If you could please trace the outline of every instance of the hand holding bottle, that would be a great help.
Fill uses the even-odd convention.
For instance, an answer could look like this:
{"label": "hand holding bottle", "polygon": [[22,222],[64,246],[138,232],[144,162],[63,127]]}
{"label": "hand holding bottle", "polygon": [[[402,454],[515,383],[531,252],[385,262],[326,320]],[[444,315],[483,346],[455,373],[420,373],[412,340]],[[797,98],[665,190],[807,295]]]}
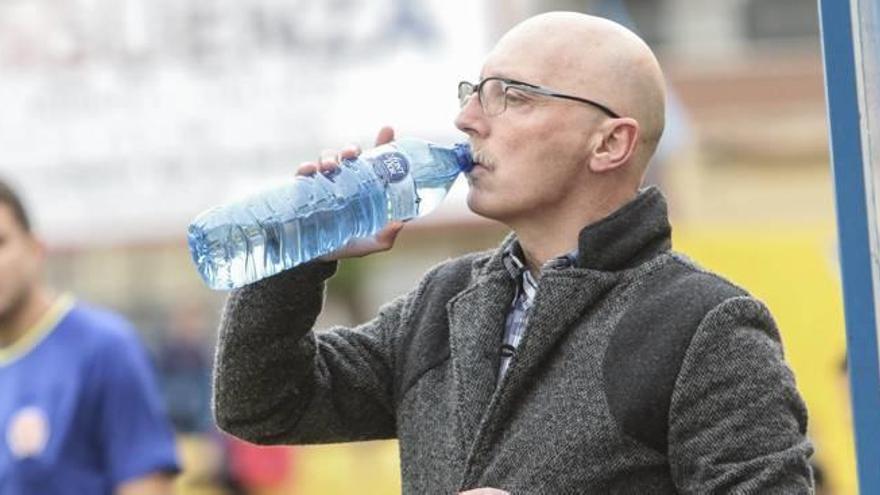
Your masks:
{"label": "hand holding bottle", "polygon": [[[371,254],[390,250],[393,246],[397,236],[404,226],[403,222],[391,221],[384,228],[372,236],[364,238],[353,238],[342,247],[317,259],[323,261],[330,261],[355,257],[362,257]],[[318,162],[302,162],[297,169],[297,175],[309,176],[319,172],[325,174],[332,175],[341,160],[353,159],[359,156],[362,150],[357,145],[349,145],[337,152],[333,150],[324,150]],[[380,129],[375,141],[375,147],[394,141],[394,131],[391,127],[385,126]]]}

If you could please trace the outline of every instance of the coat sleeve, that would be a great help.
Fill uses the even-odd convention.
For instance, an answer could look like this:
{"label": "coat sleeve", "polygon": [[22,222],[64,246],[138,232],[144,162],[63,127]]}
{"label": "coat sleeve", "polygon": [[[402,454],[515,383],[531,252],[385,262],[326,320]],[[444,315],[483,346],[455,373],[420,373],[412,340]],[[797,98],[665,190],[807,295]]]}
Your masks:
{"label": "coat sleeve", "polygon": [[739,297],[725,301],[708,313],[697,330],[686,353],[672,396],[669,421],[669,456],[672,475],[680,493],[755,493],[805,494],[813,491],[812,473],[808,462],[813,449],[806,437],[807,410],[797,391],[793,374],[784,361],[780,338],[769,312],[760,302],[747,297]]}
{"label": "coat sleeve", "polygon": [[401,297],[384,306],[373,320],[354,329],[337,327],[323,332],[313,332],[312,328],[322,308],[325,280],[335,272],[336,263],[312,262],[234,291],[227,300],[220,326],[215,362],[214,387],[214,413],[217,424],[224,431],[251,442],[262,444],[287,444],[321,443],[388,438],[395,436],[395,417],[393,401],[394,337],[409,297]]}

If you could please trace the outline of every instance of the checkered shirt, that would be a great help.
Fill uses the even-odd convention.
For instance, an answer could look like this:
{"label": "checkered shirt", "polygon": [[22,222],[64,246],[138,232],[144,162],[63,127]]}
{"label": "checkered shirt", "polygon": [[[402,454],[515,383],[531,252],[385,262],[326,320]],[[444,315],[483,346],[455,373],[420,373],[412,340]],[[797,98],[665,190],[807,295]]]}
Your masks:
{"label": "checkered shirt", "polygon": [[[505,254],[504,263],[510,275],[518,284],[506,321],[504,338],[501,347],[501,358],[498,379],[498,384],[503,379],[510,365],[518,347],[526,332],[529,313],[538,289],[539,281],[535,279],[522,260],[521,248],[517,245],[509,248]],[[541,267],[541,272],[550,269],[563,269],[572,266],[576,260],[578,251],[574,251],[548,261]]]}

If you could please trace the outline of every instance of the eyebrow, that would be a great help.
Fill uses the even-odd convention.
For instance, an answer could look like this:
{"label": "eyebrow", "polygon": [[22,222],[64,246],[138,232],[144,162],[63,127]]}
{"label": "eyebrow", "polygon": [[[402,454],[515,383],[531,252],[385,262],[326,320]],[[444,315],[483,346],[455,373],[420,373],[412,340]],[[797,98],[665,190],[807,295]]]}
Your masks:
{"label": "eyebrow", "polygon": [[492,71],[487,74],[481,72],[477,81],[481,81],[486,78],[493,77],[512,80],[521,81],[529,78],[515,74],[511,74],[503,71],[498,72]]}

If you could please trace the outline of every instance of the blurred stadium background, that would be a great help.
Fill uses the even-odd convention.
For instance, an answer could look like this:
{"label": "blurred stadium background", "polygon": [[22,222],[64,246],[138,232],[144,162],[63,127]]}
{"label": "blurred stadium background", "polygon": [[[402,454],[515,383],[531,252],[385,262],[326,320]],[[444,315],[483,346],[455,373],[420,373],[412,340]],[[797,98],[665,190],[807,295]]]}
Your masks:
{"label": "blurred stadium background", "polygon": [[[673,98],[669,129],[651,176],[671,198],[676,247],[766,300],[780,324],[789,359],[808,405],[824,493],[856,494],[855,467],[844,362],[845,348],[816,3],[803,0],[267,0],[1,0],[0,19],[0,174],[20,186],[52,251],[49,277],[55,286],[122,312],[135,322],[152,350],[178,430],[185,471],[177,483],[180,494],[384,494],[400,492],[394,441],[314,447],[261,449],[236,442],[215,431],[209,413],[210,359],[223,296],[201,286],[185,246],[185,225],[200,210],[291,175],[298,162],[315,158],[321,149],[356,142],[368,147],[380,125],[393,124],[399,133],[446,142],[462,139],[451,123],[457,111],[455,84],[462,79],[476,80],[483,55],[502,32],[523,18],[542,11],[563,9],[603,14],[632,26],[653,46],[665,67]],[[464,203],[465,184],[458,184],[439,212],[408,225],[393,252],[344,263],[331,284],[321,326],[356,323],[370,318],[381,303],[410,288],[428,267],[449,257],[494,246],[506,231],[469,213]]]}

